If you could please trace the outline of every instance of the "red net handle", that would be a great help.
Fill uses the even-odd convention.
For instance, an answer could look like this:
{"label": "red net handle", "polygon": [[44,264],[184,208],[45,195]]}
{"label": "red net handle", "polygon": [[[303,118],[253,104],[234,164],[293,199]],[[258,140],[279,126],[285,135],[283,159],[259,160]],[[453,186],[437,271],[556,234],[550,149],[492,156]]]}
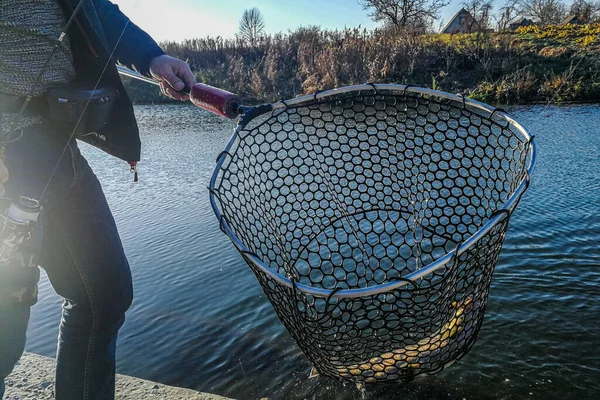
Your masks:
{"label": "red net handle", "polygon": [[239,114],[238,108],[241,103],[239,96],[224,90],[220,89],[202,83],[198,83],[193,86],[189,92],[190,101],[195,105],[210,112],[232,119],[237,117]]}

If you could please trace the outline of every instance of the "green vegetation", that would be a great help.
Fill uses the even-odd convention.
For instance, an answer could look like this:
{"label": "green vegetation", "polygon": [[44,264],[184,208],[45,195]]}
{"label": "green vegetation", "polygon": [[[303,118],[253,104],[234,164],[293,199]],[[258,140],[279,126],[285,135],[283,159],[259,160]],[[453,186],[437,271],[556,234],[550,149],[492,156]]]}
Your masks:
{"label": "green vegetation", "polygon": [[[523,27],[514,32],[412,35],[354,29],[339,31],[329,31],[314,27],[298,29],[290,33],[261,37],[254,47],[239,39],[208,38],[162,43],[168,54],[188,60],[199,81],[239,93],[249,101],[260,102],[291,98],[324,89],[367,82],[388,82],[433,87],[438,90],[465,94],[480,101],[498,104],[519,104],[539,102],[600,101],[600,24],[538,27],[534,26]],[[138,83],[128,88],[137,101],[160,101],[155,88],[145,88]]]}

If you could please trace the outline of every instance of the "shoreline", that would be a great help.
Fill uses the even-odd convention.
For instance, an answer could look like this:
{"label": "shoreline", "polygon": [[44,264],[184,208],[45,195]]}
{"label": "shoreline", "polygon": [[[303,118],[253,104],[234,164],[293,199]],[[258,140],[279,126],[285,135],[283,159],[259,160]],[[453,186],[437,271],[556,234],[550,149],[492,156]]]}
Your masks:
{"label": "shoreline", "polygon": [[[25,352],[13,371],[5,380],[6,387],[5,400],[54,400],[54,381],[55,359]],[[214,394],[198,392],[193,390],[170,386],[138,378],[117,374],[116,381],[116,400],[134,400],[150,398],[156,400],[234,400]]]}

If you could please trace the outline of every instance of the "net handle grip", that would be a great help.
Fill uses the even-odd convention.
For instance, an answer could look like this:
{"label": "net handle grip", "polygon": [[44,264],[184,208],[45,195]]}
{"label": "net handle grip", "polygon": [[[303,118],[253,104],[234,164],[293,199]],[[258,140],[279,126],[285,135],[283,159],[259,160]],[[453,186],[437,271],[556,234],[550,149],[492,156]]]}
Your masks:
{"label": "net handle grip", "polygon": [[[201,83],[197,83],[191,87],[187,86],[179,92],[189,95],[190,101],[198,107],[221,116],[232,119],[236,118],[242,113],[243,109],[239,96],[230,92]],[[157,80],[144,76],[137,72],[129,69],[119,65],[116,68],[121,75],[143,81],[150,84],[159,85]]]}
{"label": "net handle grip", "polygon": [[189,89],[189,96],[190,100],[195,106],[224,117],[231,119],[238,117],[240,113],[241,100],[239,96],[230,92],[201,83],[197,83],[190,88],[185,88],[184,90]]}

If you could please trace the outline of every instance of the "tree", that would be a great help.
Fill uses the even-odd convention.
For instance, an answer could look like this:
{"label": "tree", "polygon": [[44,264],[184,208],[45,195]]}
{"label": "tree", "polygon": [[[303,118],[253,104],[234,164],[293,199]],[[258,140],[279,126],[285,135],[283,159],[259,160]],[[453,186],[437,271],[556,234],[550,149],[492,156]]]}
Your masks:
{"label": "tree", "polygon": [[505,4],[500,8],[497,20],[498,30],[504,30],[508,28],[512,23],[516,21],[521,14],[519,3],[520,0],[507,0]]}
{"label": "tree", "polygon": [[491,11],[493,7],[493,0],[464,0],[462,3],[464,9],[469,12],[474,19],[471,23],[472,26],[468,26],[468,32],[483,31],[488,30],[491,26]]}
{"label": "tree", "polygon": [[521,4],[522,14],[533,18],[543,25],[554,24],[558,24],[565,18],[567,11],[566,5],[559,0],[522,0]]}
{"label": "tree", "polygon": [[570,14],[577,16],[580,20],[588,23],[593,22],[595,16],[600,10],[600,1],[595,2],[591,1],[583,0],[575,0],[572,4],[570,10]]}
{"label": "tree", "polygon": [[252,46],[256,45],[259,38],[263,35],[265,26],[264,19],[260,11],[257,8],[245,9],[240,20],[239,29],[239,34],[245,41],[249,42]]}
{"label": "tree", "polygon": [[439,18],[439,10],[449,4],[449,0],[358,0],[364,9],[369,11],[369,15],[375,22],[382,22],[387,25],[399,30],[414,29],[422,30],[431,25],[432,21]]}

